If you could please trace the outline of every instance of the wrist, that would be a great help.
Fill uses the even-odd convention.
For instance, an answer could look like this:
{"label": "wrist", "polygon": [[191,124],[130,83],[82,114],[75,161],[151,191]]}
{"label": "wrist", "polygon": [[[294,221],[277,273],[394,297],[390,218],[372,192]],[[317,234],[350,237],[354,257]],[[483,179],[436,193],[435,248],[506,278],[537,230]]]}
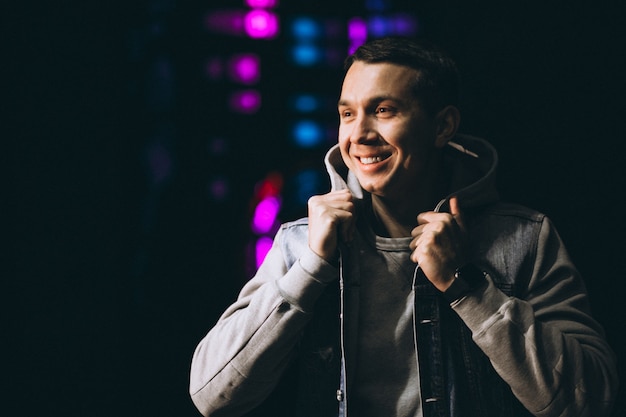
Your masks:
{"label": "wrist", "polygon": [[455,271],[455,276],[450,286],[442,293],[448,302],[451,303],[464,297],[468,293],[477,288],[484,282],[485,278],[484,273],[473,264],[467,264]]}

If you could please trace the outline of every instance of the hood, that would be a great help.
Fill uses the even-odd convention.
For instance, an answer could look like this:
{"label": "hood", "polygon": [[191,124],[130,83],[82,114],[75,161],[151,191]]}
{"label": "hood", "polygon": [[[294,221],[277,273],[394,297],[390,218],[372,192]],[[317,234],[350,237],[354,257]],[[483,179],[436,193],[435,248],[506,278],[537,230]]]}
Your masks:
{"label": "hood", "polygon": [[[441,201],[433,210],[438,211],[449,211],[448,201],[450,197],[457,196],[461,208],[468,209],[497,201],[498,197],[495,184],[495,174],[498,162],[497,152],[492,145],[483,139],[467,135],[458,134],[446,147],[444,155],[444,164],[450,173],[450,185],[448,194],[441,197]],[[355,175],[349,171],[343,160],[340,152],[339,145],[335,145],[327,153],[325,159],[326,168],[329,175],[332,190],[350,189],[354,197],[358,200],[363,200],[366,193],[361,187]]]}

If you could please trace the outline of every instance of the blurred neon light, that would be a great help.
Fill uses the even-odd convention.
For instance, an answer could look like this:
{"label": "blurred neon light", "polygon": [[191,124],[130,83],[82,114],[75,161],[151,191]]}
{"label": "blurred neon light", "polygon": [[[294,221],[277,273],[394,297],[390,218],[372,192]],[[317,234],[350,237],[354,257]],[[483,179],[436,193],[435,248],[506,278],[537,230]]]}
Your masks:
{"label": "blurred neon light", "polygon": [[273,239],[267,236],[263,236],[258,239],[255,246],[256,268],[260,267],[267,254],[271,248],[273,243]]}
{"label": "blurred neon light", "polygon": [[390,20],[384,17],[380,16],[373,16],[368,23],[368,28],[370,33],[375,37],[381,37],[392,33],[392,29]]}
{"label": "blurred neon light", "polygon": [[263,39],[269,39],[275,37],[279,32],[279,20],[277,14],[261,9],[254,9],[252,10],[220,10],[214,11],[208,14],[205,19],[205,27],[214,32],[237,36],[248,36],[252,38]]}
{"label": "blurred neon light", "polygon": [[306,205],[311,196],[322,193],[327,186],[325,182],[325,175],[323,171],[310,169],[299,171],[294,178],[295,184],[295,196],[299,205]]}
{"label": "blurred neon light", "polygon": [[240,54],[240,55],[236,55],[231,58],[229,64],[229,76],[235,81],[244,84],[254,84],[260,80],[260,60],[257,54]]}
{"label": "blurred neon light", "polygon": [[231,109],[236,112],[246,114],[251,114],[255,113],[260,109],[261,105],[261,94],[256,90],[245,90],[243,91],[239,91],[232,93],[229,101]]}
{"label": "blurred neon light", "polygon": [[268,173],[267,177],[257,184],[255,188],[255,196],[260,199],[263,199],[269,196],[278,196],[283,186],[283,178],[281,174],[277,172],[273,172],[269,174]]}
{"label": "blurred neon light", "polygon": [[238,35],[240,36],[245,34],[245,26],[246,10],[217,10],[208,14],[205,20],[205,25],[207,29],[214,32],[232,35]]}
{"label": "blurred neon light", "polygon": [[394,22],[395,34],[399,35],[410,36],[415,36],[418,32],[419,28],[419,24],[416,18],[410,15],[404,14],[398,14],[394,16]]}
{"label": "blurred neon light", "polygon": [[265,234],[271,232],[277,221],[279,211],[281,207],[281,203],[279,198],[274,196],[268,196],[260,201],[256,206],[252,222],[252,230],[257,234]]}
{"label": "blurred neon light", "polygon": [[291,29],[293,37],[294,37],[300,40],[311,40],[316,38],[320,36],[322,32],[320,26],[314,19],[307,17],[300,17],[295,19],[292,23]]}
{"label": "blurred neon light", "polygon": [[293,98],[293,106],[295,110],[301,113],[310,113],[320,109],[321,105],[319,98],[313,95],[309,94],[300,94]]}
{"label": "blurred neon light", "polygon": [[245,17],[245,24],[244,22],[245,31],[250,38],[258,38],[269,39],[275,37],[279,31],[279,23],[277,14],[260,9],[256,9],[247,13]]}
{"label": "blurred neon light", "polygon": [[322,57],[322,53],[319,47],[311,44],[301,44],[293,47],[292,50],[292,57],[294,61],[297,65],[304,66],[310,66],[314,65],[320,61]]}
{"label": "blurred neon light", "polygon": [[412,16],[405,14],[397,14],[390,16],[372,16],[368,22],[368,30],[373,37],[379,37],[391,35],[411,36],[417,34],[417,21]]}
{"label": "blurred neon light", "polygon": [[248,6],[252,8],[272,8],[277,6],[278,4],[278,0],[246,0],[247,7]]}
{"label": "blurred neon light", "polygon": [[368,33],[368,29],[366,21],[358,17],[354,17],[348,21],[348,27],[349,53],[351,54],[361,45],[367,40]]}
{"label": "blurred neon light", "polygon": [[303,120],[296,123],[293,128],[293,139],[298,146],[304,148],[311,148],[321,144],[324,139],[324,131],[318,123],[307,120]]}

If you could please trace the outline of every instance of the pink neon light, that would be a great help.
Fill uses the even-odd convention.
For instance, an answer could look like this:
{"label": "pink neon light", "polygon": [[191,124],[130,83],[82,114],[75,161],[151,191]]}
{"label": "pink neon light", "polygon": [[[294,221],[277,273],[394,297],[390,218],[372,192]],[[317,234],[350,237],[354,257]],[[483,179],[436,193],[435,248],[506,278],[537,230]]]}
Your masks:
{"label": "pink neon light", "polygon": [[235,81],[244,84],[255,84],[260,78],[260,60],[258,56],[254,54],[240,54],[242,55],[237,55],[231,58],[229,68],[231,78]]}
{"label": "pink neon light", "polygon": [[231,95],[230,100],[230,108],[236,112],[247,114],[252,114],[257,112],[261,106],[261,94],[256,90],[247,90],[235,92]]}
{"label": "pink neon light", "polygon": [[278,214],[281,206],[280,200],[276,197],[267,197],[259,202],[255,210],[252,223],[252,230],[258,234],[264,234],[270,232],[272,228],[276,223]]}
{"label": "pink neon light", "polygon": [[348,38],[351,40],[365,40],[367,37],[367,23],[363,19],[356,17],[349,20],[348,25]]}
{"label": "pink neon light", "polygon": [[361,45],[367,40],[367,23],[361,18],[356,17],[349,20],[348,25],[349,54],[351,54]]}
{"label": "pink neon light", "polygon": [[254,8],[272,8],[277,6],[278,4],[278,0],[246,0],[246,3],[249,7]]}
{"label": "pink neon light", "polygon": [[272,238],[264,236],[259,238],[256,243],[255,251],[256,253],[256,268],[260,267],[271,247],[273,243]]}
{"label": "pink neon light", "polygon": [[248,35],[253,38],[262,38],[267,39],[275,37],[279,31],[279,27],[278,18],[276,14],[260,9],[256,9],[249,12],[245,17],[245,30]]}

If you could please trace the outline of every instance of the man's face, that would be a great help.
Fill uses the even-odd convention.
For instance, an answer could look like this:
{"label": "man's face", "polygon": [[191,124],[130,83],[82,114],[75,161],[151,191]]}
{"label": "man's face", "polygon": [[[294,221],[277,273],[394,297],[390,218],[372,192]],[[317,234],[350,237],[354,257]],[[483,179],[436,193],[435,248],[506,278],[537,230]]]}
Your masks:
{"label": "man's face", "polygon": [[357,61],[350,68],[345,76],[338,107],[340,119],[339,136],[340,148],[344,162],[357,177],[362,187],[368,192],[383,197],[395,198],[406,197],[408,192],[414,192],[415,188],[428,174],[428,163],[435,149],[436,129],[435,118],[426,113],[413,93],[412,88],[418,74],[416,70],[403,66],[387,63],[366,63]]}

